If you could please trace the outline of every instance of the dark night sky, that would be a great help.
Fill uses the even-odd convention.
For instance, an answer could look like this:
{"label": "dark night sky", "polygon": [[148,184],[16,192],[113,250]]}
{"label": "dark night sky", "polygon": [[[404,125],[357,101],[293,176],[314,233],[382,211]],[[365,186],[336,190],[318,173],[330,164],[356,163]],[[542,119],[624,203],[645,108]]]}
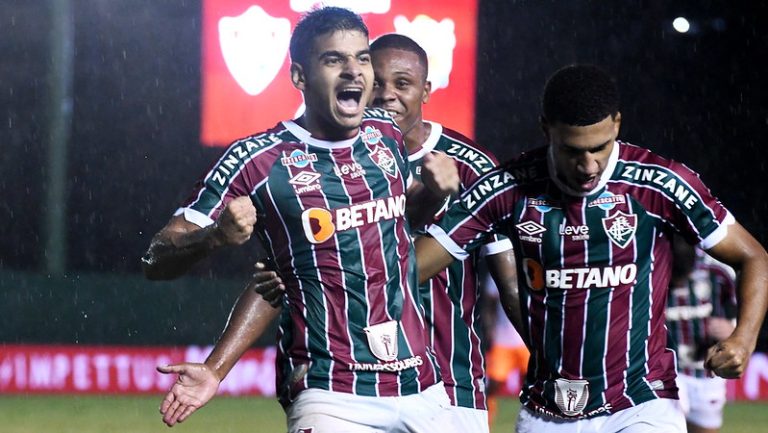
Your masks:
{"label": "dark night sky", "polygon": [[[510,0],[480,2],[476,139],[503,158],[544,143],[538,127],[539,95],[548,75],[569,62],[595,62],[616,74],[622,93],[623,126],[620,138],[688,163],[764,246],[768,240],[766,170],[765,134],[767,121],[765,56],[768,51],[768,6],[762,1],[625,1],[617,2]],[[101,271],[134,274],[139,271],[138,258],[194,181],[220,152],[199,146],[200,3],[189,0],[110,2],[94,0],[74,0],[75,18],[74,102],[68,166],[67,205],[68,266],[73,271]],[[47,133],[50,12],[42,1],[6,0],[0,3],[0,167],[0,223],[0,268],[22,270],[41,269],[45,203],[45,138]],[[255,252],[223,255],[197,272],[247,270]],[[671,30],[671,20],[679,14],[693,18],[699,27],[696,34],[680,35]]]}

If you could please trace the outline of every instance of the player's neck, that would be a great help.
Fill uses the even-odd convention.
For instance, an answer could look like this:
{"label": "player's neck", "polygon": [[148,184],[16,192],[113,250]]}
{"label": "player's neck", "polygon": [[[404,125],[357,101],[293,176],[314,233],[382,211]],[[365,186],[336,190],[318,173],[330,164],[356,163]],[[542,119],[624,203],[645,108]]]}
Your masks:
{"label": "player's neck", "polygon": [[404,138],[406,147],[409,153],[421,147],[427,140],[431,132],[432,126],[430,123],[420,120],[415,126],[405,133]]}

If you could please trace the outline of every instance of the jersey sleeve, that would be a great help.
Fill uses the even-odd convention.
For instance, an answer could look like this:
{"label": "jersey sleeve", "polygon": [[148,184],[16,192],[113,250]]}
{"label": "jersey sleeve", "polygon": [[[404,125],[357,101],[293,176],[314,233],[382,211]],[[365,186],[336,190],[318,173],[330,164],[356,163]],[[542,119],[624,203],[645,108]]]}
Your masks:
{"label": "jersey sleeve", "polygon": [[183,215],[186,220],[202,227],[213,224],[227,204],[235,198],[242,196],[249,196],[254,187],[253,172],[248,170],[248,163],[253,157],[248,151],[247,141],[239,141],[232,144],[224,153],[219,160],[215,162],[207,173],[196,183],[190,196],[174,215]]}
{"label": "jersey sleeve", "polygon": [[510,217],[513,208],[515,187],[515,179],[503,169],[499,168],[486,174],[465,191],[458,200],[454,201],[445,214],[434,224],[428,228],[428,233],[436,239],[451,255],[460,260],[466,259],[472,251],[486,243],[489,234],[495,231],[496,227]]}

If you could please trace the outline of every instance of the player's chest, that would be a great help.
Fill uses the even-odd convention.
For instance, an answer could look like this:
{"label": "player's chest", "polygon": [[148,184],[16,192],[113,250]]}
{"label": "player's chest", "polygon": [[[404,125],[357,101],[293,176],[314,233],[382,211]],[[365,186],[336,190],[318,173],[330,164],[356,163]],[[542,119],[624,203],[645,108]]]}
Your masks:
{"label": "player's chest", "polygon": [[383,145],[375,148],[304,150],[283,151],[280,157],[273,165],[260,194],[270,201],[282,213],[300,212],[311,207],[319,207],[329,209],[354,206],[364,206],[368,203],[394,196],[405,195],[406,176],[401,171],[401,167],[391,149]]}
{"label": "player's chest", "polygon": [[512,235],[517,239],[524,256],[534,257],[543,262],[564,263],[570,261],[580,262],[601,260],[607,261],[618,253],[625,256],[631,251],[633,257],[639,247],[650,248],[651,241],[641,241],[652,234],[655,223],[648,215],[644,208],[626,194],[615,194],[607,191],[596,197],[559,199],[543,194],[534,194],[523,196],[517,200],[510,230]]}

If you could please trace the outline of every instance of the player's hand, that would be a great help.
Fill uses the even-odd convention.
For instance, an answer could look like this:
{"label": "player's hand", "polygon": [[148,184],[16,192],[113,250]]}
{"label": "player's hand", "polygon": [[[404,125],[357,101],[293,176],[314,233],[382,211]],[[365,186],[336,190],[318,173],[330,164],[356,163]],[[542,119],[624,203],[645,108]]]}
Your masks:
{"label": "player's hand", "polygon": [[451,194],[459,191],[460,181],[458,170],[454,160],[442,152],[431,152],[424,155],[422,166],[421,179],[425,186],[434,194],[440,197],[445,197]]}
{"label": "player's hand", "polygon": [[257,214],[250,197],[244,196],[236,198],[229,202],[221,213],[214,226],[214,236],[217,241],[223,245],[240,245],[249,240],[254,230],[254,226],[257,220]]}
{"label": "player's hand", "polygon": [[750,358],[752,351],[747,343],[738,337],[731,336],[717,343],[709,348],[704,365],[706,369],[723,378],[730,379],[740,378],[743,373]]}
{"label": "player's hand", "polygon": [[248,287],[260,294],[265,300],[269,302],[272,307],[277,307],[282,305],[282,301],[285,291],[285,287],[280,277],[277,272],[268,269],[268,266],[262,262],[257,262],[254,266],[255,269],[250,282],[248,283]]}
{"label": "player's hand", "polygon": [[164,374],[178,374],[177,380],[165,397],[160,406],[159,410],[163,417],[163,421],[167,426],[171,427],[186,420],[194,412],[205,405],[217,392],[220,381],[218,377],[206,364],[192,363],[177,364],[157,367],[158,371]]}

